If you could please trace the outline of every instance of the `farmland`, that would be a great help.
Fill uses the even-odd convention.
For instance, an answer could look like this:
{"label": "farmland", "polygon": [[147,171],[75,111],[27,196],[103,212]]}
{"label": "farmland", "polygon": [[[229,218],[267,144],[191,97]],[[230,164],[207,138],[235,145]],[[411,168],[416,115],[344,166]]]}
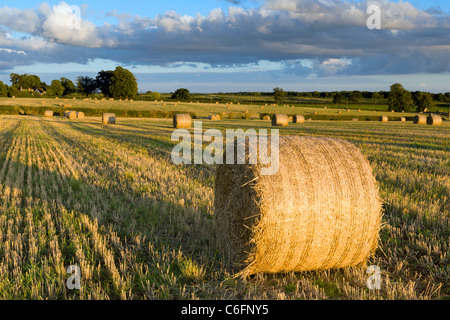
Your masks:
{"label": "farmland", "polygon": [[[438,127],[397,122],[381,123],[370,121],[312,121],[279,129],[282,135],[299,135],[343,138],[357,145],[369,160],[378,183],[385,210],[379,248],[367,265],[378,265],[381,271],[382,287],[379,291],[366,289],[367,267],[363,266],[336,270],[256,276],[246,281],[234,277],[216,248],[213,224],[215,167],[206,165],[178,166],[172,163],[170,153],[176,142],[171,141],[171,119],[152,119],[118,118],[117,125],[102,126],[100,118],[93,117],[72,121],[61,117],[47,118],[32,116],[0,116],[0,274],[0,299],[444,299],[449,297],[449,258],[450,126],[447,122]],[[215,123],[203,121],[203,129],[254,128],[271,128],[269,122],[255,119],[226,119]],[[82,273],[81,290],[69,290],[66,285],[67,267],[78,264]],[[199,116],[206,116],[211,112],[232,112],[224,106],[215,106],[213,111],[206,105],[195,110]],[[304,108],[302,113],[312,113],[316,110],[325,114],[336,110]],[[189,103],[170,108],[182,111],[193,110]],[[290,107],[279,107],[278,111],[292,112]],[[363,111],[364,115],[380,115],[374,111]],[[262,112],[258,106],[254,106],[250,113]],[[242,112],[242,107],[232,106],[237,112]],[[272,112],[269,106],[263,111]]]}

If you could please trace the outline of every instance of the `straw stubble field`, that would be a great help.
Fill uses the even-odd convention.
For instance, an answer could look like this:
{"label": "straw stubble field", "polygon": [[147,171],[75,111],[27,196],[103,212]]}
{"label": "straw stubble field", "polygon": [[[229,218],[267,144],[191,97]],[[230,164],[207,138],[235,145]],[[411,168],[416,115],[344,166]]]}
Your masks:
{"label": "straw stubble field", "polygon": [[[206,165],[176,166],[171,161],[170,153],[175,142],[169,141],[173,129],[171,120],[121,119],[116,126],[103,126],[98,118],[88,118],[75,122],[60,118],[4,116],[0,119],[0,290],[1,299],[285,299],[448,299],[449,261],[449,212],[450,168],[449,151],[450,127],[446,123],[441,127],[415,126],[410,123],[344,122],[313,122],[280,128],[281,135],[299,135],[343,138],[356,145],[368,159],[379,184],[385,210],[379,248],[367,264],[380,266],[382,285],[381,290],[369,290],[366,285],[368,267],[360,266],[328,271],[313,271],[271,275],[258,275],[245,281],[234,277],[216,249],[213,218],[215,167]],[[228,121],[204,123],[204,128],[269,128],[271,124],[265,121]],[[82,275],[81,290],[67,290],[67,268],[71,265],[79,265]]]}

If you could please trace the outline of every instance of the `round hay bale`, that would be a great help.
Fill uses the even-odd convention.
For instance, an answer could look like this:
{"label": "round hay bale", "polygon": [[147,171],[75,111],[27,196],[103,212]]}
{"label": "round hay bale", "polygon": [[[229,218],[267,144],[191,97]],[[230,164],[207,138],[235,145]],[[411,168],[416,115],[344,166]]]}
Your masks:
{"label": "round hay bale", "polygon": [[289,116],[288,120],[289,118],[289,122],[293,122],[293,117],[291,116]]}
{"label": "round hay bale", "polygon": [[103,113],[102,118],[102,122],[104,125],[111,124],[116,124],[116,117],[114,113]]}
{"label": "round hay bale", "polygon": [[261,107],[260,105],[260,109],[264,109],[264,108],[263,104]]}
{"label": "round hay bale", "polygon": [[317,115],[319,113],[316,111],[314,111],[314,115]]}
{"label": "round hay bale", "polygon": [[341,114],[343,112],[340,110],[339,109],[338,114]]}
{"label": "round hay bale", "polygon": [[293,118],[293,123],[304,123],[305,121],[305,119],[303,115],[295,115]]}
{"label": "round hay bale", "polygon": [[266,121],[270,121],[271,120],[270,116],[267,115],[263,117],[263,120]]}
{"label": "round hay bale", "polygon": [[388,122],[389,120],[390,119],[386,116],[380,116],[379,121],[382,122]]}
{"label": "round hay bale", "polygon": [[416,115],[413,119],[413,123],[416,124],[426,124],[427,122],[427,117],[423,115]]}
{"label": "round hay bale", "polygon": [[288,126],[289,120],[288,116],[284,114],[275,114],[272,118],[272,126]]}
{"label": "round hay bale", "polygon": [[442,125],[443,121],[441,117],[442,116],[436,115],[430,115],[427,119],[427,124],[430,125]]}
{"label": "round hay bale", "polygon": [[53,111],[49,110],[46,110],[44,116],[47,117],[53,117]]}
{"label": "round hay bale", "polygon": [[85,116],[86,115],[82,112],[76,112],[76,117],[79,119],[83,119]]}
{"label": "round hay bale", "polygon": [[357,122],[358,120],[358,118],[353,118],[352,120],[353,122]]}
{"label": "round hay bale", "polygon": [[218,115],[209,115],[208,118],[208,120],[215,121],[220,121],[221,119],[222,118]]}
{"label": "round hay bale", "polygon": [[191,116],[188,114],[175,114],[173,118],[173,127],[177,129],[186,129],[191,128],[192,120]]}
{"label": "round hay bale", "polygon": [[[373,254],[377,246],[382,214],[382,208],[377,185],[369,163],[357,147],[348,142],[338,139],[288,136],[280,137],[279,154],[279,171],[274,175],[262,175],[261,170],[267,161],[258,160],[258,165],[218,165],[215,179],[214,222],[217,245],[221,253],[238,275],[245,277],[253,274],[262,273],[300,272],[304,271],[333,269],[362,264]],[[235,144],[235,154],[238,149]]]}
{"label": "round hay bale", "polygon": [[74,111],[68,111],[66,115],[67,118],[72,120],[75,119],[76,119],[77,115],[78,114]]}
{"label": "round hay bale", "polygon": [[14,99],[17,97],[13,96],[10,98]]}
{"label": "round hay bale", "polygon": [[399,120],[401,122],[406,122],[406,118],[404,117],[400,117]]}

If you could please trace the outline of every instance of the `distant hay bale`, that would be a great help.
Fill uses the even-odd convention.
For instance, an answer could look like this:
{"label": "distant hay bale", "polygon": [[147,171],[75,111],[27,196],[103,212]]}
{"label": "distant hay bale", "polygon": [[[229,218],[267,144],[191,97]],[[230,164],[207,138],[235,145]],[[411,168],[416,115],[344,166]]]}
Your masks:
{"label": "distant hay bale", "polygon": [[272,126],[288,126],[289,122],[289,119],[287,115],[283,114],[275,114],[272,118]]}
{"label": "distant hay bale", "polygon": [[209,115],[208,118],[208,120],[215,121],[220,121],[221,119],[222,118],[218,115]]}
{"label": "distant hay bale", "polygon": [[271,120],[270,116],[267,115],[263,117],[263,120],[266,121],[270,121]]}
{"label": "distant hay bale", "polygon": [[103,113],[102,118],[102,122],[104,125],[111,124],[116,124],[116,117],[114,113]]}
{"label": "distant hay bale", "polygon": [[17,97],[13,96],[12,95],[12,99],[15,99]]}
{"label": "distant hay bale", "polygon": [[192,120],[191,116],[188,114],[175,114],[173,118],[173,127],[177,129],[186,129],[191,128]]}
{"label": "distant hay bale", "polygon": [[413,119],[413,123],[416,124],[426,124],[427,122],[427,117],[423,115],[416,115]]}
{"label": "distant hay bale", "polygon": [[343,112],[340,110],[339,109],[338,114],[341,114]]}
{"label": "distant hay bale", "polygon": [[404,117],[400,117],[399,120],[401,122],[406,122],[406,118]]}
{"label": "distant hay bale", "polygon": [[353,122],[357,122],[358,120],[358,118],[353,118],[352,120]]}
{"label": "distant hay bale", "polygon": [[114,98],[110,98],[109,101],[114,101]]}
{"label": "distant hay bale", "polygon": [[[369,163],[360,150],[349,142],[338,139],[307,137],[281,136],[279,147],[279,171],[274,175],[263,175],[261,169],[267,166],[267,159],[257,159],[259,164],[227,165],[218,165],[215,181],[214,222],[217,246],[221,254],[238,275],[244,277],[260,273],[279,273],[334,269],[364,264],[377,248],[382,216],[382,206],[376,181]],[[234,155],[238,149],[235,143]],[[249,143],[244,146],[249,150]]]}
{"label": "distant hay bale", "polygon": [[78,119],[83,119],[85,116],[86,115],[82,112],[78,112],[77,111],[76,116]]}
{"label": "distant hay bale", "polygon": [[260,109],[264,109],[264,106],[262,105],[261,104]]}
{"label": "distant hay bale", "polygon": [[293,121],[293,117],[291,116],[290,115],[288,119],[291,123]]}
{"label": "distant hay bale", "polygon": [[72,120],[77,118],[77,113],[74,111],[68,111],[66,115],[67,118]]}
{"label": "distant hay bale", "polygon": [[319,113],[316,111],[314,111],[314,115],[317,115]]}
{"label": "distant hay bale", "polygon": [[390,119],[386,116],[380,116],[379,119],[380,122],[388,122],[389,120]]}
{"label": "distant hay bale", "polygon": [[305,117],[302,115],[295,115],[293,118],[293,123],[304,123],[305,121]]}
{"label": "distant hay bale", "polygon": [[53,117],[53,111],[49,110],[46,110],[44,116],[47,117]]}
{"label": "distant hay bale", "polygon": [[430,125],[442,125],[443,121],[441,117],[442,116],[436,115],[430,115],[427,119],[427,124]]}

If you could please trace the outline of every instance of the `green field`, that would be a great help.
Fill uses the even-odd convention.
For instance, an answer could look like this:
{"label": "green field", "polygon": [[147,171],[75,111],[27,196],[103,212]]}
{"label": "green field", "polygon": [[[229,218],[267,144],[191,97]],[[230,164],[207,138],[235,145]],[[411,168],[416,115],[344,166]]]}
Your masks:
{"label": "green field", "polygon": [[[417,113],[393,113],[388,111],[388,106],[384,104],[380,105],[368,104],[339,105],[327,104],[286,104],[278,106],[272,106],[273,100],[263,104],[242,104],[238,102],[212,103],[203,103],[199,101],[184,102],[160,100],[151,102],[147,101],[130,101],[83,99],[55,99],[19,98],[15,99],[7,98],[0,98],[0,114],[13,114],[43,115],[46,110],[52,110],[61,114],[66,110],[83,111],[88,116],[101,116],[102,112],[113,112],[122,117],[148,117],[171,118],[175,112],[189,112],[200,119],[212,114],[222,114],[222,118],[240,118],[246,110],[249,118],[259,118],[263,114],[274,114],[279,113],[292,115],[301,114],[314,120],[324,120],[324,117],[330,117],[330,120],[351,120],[354,116],[366,121],[365,117],[369,117],[373,120],[382,115],[388,115],[392,120],[396,120],[400,117],[413,117]],[[447,111],[443,107],[441,111]]]}
{"label": "green field", "polygon": [[[382,290],[369,290],[366,286],[367,274],[364,266],[336,270],[268,275],[259,275],[246,281],[234,278],[214,244],[213,215],[215,166],[202,165],[178,166],[172,163],[170,154],[173,146],[171,119],[150,119],[118,118],[116,125],[102,126],[99,118],[95,117],[72,121],[61,117],[47,118],[32,116],[0,116],[0,285],[0,299],[449,299],[449,265],[450,123],[435,127],[396,122],[312,121],[279,129],[282,135],[337,137],[353,142],[368,157],[379,185],[385,211],[379,249],[367,264],[381,267]],[[271,128],[269,122],[253,119],[227,119],[219,122],[203,122],[203,129],[217,128],[223,131],[228,128]],[[82,273],[81,289],[71,291],[66,288],[67,267],[74,264],[80,266]],[[201,117],[218,111],[230,112],[225,106],[180,104],[177,109],[196,112]],[[261,107],[233,106],[231,110],[240,112],[248,108],[251,114],[259,112]],[[73,110],[91,106],[91,101],[76,101]],[[142,108],[163,106],[138,102],[126,102]],[[264,111],[290,111],[292,108],[268,107]],[[304,115],[316,109],[298,108]],[[336,111],[321,108],[319,112],[327,113]]]}

